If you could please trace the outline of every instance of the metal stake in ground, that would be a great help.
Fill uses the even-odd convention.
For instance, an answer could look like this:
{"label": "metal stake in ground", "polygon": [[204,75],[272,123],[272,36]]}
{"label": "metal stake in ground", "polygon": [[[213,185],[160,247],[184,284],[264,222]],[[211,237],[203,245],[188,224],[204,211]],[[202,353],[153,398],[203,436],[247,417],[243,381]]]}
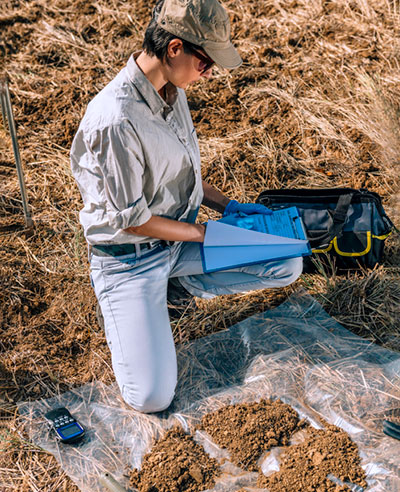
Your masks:
{"label": "metal stake in ground", "polygon": [[[3,122],[4,129],[6,130],[7,122],[6,117],[6,113],[5,104],[2,96],[2,92],[1,91],[0,96],[1,110],[2,114]],[[1,80],[0,83],[1,85]]]}
{"label": "metal stake in ground", "polygon": [[24,177],[21,162],[17,137],[14,119],[12,109],[8,85],[8,79],[5,77],[0,80],[0,94],[2,114],[3,114],[4,125],[6,128],[6,118],[7,116],[9,130],[11,136],[16,165],[19,183],[21,192],[24,214],[26,226],[31,229],[34,225],[30,212],[27,199]]}

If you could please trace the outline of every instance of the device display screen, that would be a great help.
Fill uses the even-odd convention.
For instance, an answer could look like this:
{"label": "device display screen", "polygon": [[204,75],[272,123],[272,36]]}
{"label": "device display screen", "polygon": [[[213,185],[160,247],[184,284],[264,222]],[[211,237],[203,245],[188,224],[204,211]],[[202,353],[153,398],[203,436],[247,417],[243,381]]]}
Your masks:
{"label": "device display screen", "polygon": [[83,431],[82,430],[76,423],[74,423],[70,425],[62,428],[63,429],[58,429],[58,431],[64,440],[65,439],[79,434]]}

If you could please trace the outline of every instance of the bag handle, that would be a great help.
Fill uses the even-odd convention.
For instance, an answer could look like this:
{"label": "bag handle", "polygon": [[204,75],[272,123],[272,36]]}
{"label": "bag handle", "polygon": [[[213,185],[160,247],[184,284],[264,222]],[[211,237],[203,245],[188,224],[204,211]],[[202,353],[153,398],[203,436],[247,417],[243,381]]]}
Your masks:
{"label": "bag handle", "polygon": [[342,230],[347,217],[348,210],[352,200],[354,193],[349,193],[339,197],[336,207],[332,215],[332,219],[333,221],[331,226],[326,233],[324,233],[319,236],[309,239],[310,243],[318,241],[318,248],[322,248],[327,247],[334,237],[340,234]]}

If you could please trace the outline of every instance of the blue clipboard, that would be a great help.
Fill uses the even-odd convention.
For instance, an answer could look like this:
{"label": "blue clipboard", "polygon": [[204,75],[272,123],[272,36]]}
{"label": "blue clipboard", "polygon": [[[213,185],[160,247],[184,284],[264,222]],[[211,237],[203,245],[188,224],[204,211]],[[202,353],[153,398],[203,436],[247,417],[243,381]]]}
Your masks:
{"label": "blue clipboard", "polygon": [[[298,218],[296,207],[292,207],[286,212],[289,222],[283,219],[281,210],[277,211],[281,214],[277,223],[285,228],[284,233],[295,237],[290,237],[251,230],[220,222],[209,220],[207,224],[205,239],[201,249],[203,268],[206,273],[270,261],[310,255],[311,249],[308,242],[305,238],[304,230],[300,220],[300,225],[291,219]],[[264,216],[263,220],[269,217],[270,229],[273,229],[274,220],[269,216]],[[295,223],[294,227],[287,228],[291,220]],[[256,228],[263,227],[256,223]],[[298,239],[299,235],[303,239]]]}

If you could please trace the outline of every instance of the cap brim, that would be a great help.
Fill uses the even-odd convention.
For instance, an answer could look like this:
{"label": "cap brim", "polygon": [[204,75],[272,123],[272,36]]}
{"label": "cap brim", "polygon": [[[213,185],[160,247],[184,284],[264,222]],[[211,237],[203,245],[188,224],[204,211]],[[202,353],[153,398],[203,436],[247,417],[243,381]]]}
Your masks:
{"label": "cap brim", "polygon": [[233,69],[237,68],[241,65],[243,61],[237,51],[231,43],[228,47],[221,49],[214,49],[206,46],[202,46],[204,50],[208,55],[216,64],[221,66],[227,69]]}

